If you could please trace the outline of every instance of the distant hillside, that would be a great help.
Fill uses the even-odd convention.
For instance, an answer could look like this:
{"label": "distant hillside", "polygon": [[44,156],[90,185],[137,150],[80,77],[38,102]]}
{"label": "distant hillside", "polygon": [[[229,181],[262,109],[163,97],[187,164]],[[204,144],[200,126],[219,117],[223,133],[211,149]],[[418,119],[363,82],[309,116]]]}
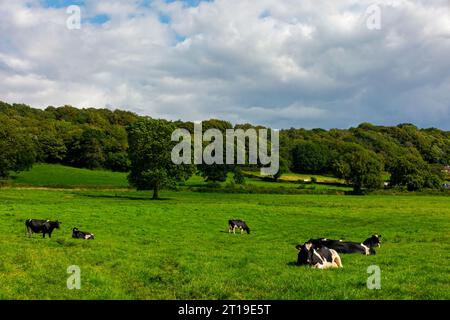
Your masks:
{"label": "distant hillside", "polygon": [[[10,139],[11,143],[22,149],[9,158],[0,156],[0,171],[7,161],[22,161],[26,154],[28,163],[36,162],[65,165],[82,168],[97,169],[101,168],[127,173],[130,164],[127,153],[128,145],[126,127],[134,123],[143,117],[129,111],[88,108],[78,109],[71,106],[49,107],[44,110],[32,108],[26,105],[0,102],[0,136],[5,141]],[[355,128],[330,130],[293,128],[280,130],[281,162],[290,172],[308,174],[334,174],[337,163],[347,154],[359,150],[371,150],[382,160],[386,172],[391,172],[395,164],[406,155],[412,155],[407,163],[416,163],[422,167],[426,166],[437,175],[441,174],[444,166],[450,164],[450,132],[434,128],[420,129],[412,124],[400,124],[396,126],[377,126],[366,122]],[[203,129],[216,128],[223,130],[233,127],[230,122],[213,119],[204,122]],[[192,130],[193,123],[178,121],[177,125]],[[239,124],[234,127],[248,129],[254,126],[250,124]],[[11,145],[4,144],[3,148],[10,151]]]}

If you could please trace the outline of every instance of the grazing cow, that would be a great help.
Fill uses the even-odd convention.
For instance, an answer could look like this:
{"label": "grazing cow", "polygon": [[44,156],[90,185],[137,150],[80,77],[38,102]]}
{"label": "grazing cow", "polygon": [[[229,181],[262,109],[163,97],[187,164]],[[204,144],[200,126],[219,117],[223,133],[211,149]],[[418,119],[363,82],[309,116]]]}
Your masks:
{"label": "grazing cow", "polygon": [[245,231],[248,233],[246,234],[250,234],[250,229],[245,222],[246,221],[241,220],[233,219],[228,221],[229,229],[228,229],[230,234],[231,230],[232,230],[235,235],[235,229],[240,229],[241,233],[241,234]]}
{"label": "grazing cow", "polygon": [[89,232],[81,231],[77,228],[73,228],[72,233],[72,238],[79,238],[87,240],[91,239],[92,241],[94,238],[94,234]]}
{"label": "grazing cow", "polygon": [[297,250],[299,251],[298,256],[297,265],[309,265],[314,268],[324,269],[331,268],[338,268],[343,267],[340,257],[336,251],[325,246],[316,245],[310,242],[306,242],[305,244],[296,246]]}
{"label": "grazing cow", "polygon": [[45,238],[45,234],[49,234],[48,235],[50,239],[52,233],[55,228],[59,229],[60,227],[61,222],[57,221],[43,220],[29,219],[25,221],[25,222],[26,227],[29,237],[31,237],[33,232],[34,233],[41,233],[43,234],[43,238]]}
{"label": "grazing cow", "polygon": [[332,240],[324,238],[316,239],[311,239],[308,241],[316,245],[326,246],[327,247],[335,250],[340,253],[360,253],[366,255],[372,255],[376,254],[376,253],[373,247],[380,245],[380,241],[378,235],[373,235],[372,237],[367,239],[362,243],[353,242],[340,240]]}

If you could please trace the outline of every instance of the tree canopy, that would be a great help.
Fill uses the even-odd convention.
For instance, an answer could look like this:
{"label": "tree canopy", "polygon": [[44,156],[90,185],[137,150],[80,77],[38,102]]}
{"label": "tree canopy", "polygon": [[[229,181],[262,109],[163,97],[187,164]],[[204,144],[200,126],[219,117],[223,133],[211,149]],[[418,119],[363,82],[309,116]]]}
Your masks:
{"label": "tree canopy", "polygon": [[[11,172],[25,170],[35,162],[54,163],[92,169],[107,169],[125,172],[130,172],[132,163],[127,128],[139,122],[151,121],[147,118],[128,111],[90,108],[80,109],[67,105],[59,107],[50,106],[43,110],[32,108],[23,104],[10,104],[0,101],[0,152],[0,171],[3,178],[9,176]],[[371,155],[375,154],[387,173],[391,175],[391,185],[412,190],[441,187],[443,178],[440,173],[445,165],[450,165],[450,132],[433,128],[418,128],[412,124],[405,123],[394,126],[379,126],[368,123],[363,123],[357,127],[346,129],[313,129],[293,128],[280,130],[280,172],[273,179],[279,178],[280,174],[287,171],[316,174],[334,174],[338,166],[352,160],[351,156],[360,155],[362,160],[367,158],[359,151],[366,150]],[[199,165],[197,168],[206,180],[221,181],[235,168],[225,165],[216,165],[209,168]],[[263,127],[246,123],[233,125],[229,122],[217,119],[203,121],[203,131],[212,128],[218,129],[223,133],[228,129],[259,129]],[[185,128],[193,134],[193,122],[176,121],[169,123],[171,127]],[[259,165],[244,165],[242,170],[257,170]],[[350,180],[359,181],[357,176]]]}
{"label": "tree canopy", "polygon": [[183,181],[188,178],[193,174],[194,170],[193,166],[183,164],[177,165],[172,162],[171,156],[171,152],[175,144],[171,139],[172,132],[177,128],[174,123],[164,120],[158,120],[145,118],[128,127],[128,134],[129,146],[128,153],[131,163],[130,165],[131,171],[128,177],[129,182],[139,190],[153,190],[153,199],[159,199],[159,190],[164,187],[170,186],[174,186],[177,181]]}

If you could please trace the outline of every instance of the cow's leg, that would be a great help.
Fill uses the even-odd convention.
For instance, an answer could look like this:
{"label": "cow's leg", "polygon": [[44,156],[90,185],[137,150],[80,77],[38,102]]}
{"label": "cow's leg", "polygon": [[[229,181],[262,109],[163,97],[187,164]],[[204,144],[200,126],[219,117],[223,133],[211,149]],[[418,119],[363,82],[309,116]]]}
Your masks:
{"label": "cow's leg", "polygon": [[334,249],[332,252],[332,261],[334,265],[334,262],[337,266],[338,267],[343,267],[341,259],[337,252]]}
{"label": "cow's leg", "polygon": [[51,233],[51,231],[48,233],[49,237],[50,239],[51,237],[52,231]]}
{"label": "cow's leg", "polygon": [[235,234],[236,225],[235,227],[234,225],[233,230],[233,234]]}
{"label": "cow's leg", "polygon": [[45,232],[43,230],[43,238],[45,238]]}
{"label": "cow's leg", "polygon": [[31,237],[32,235],[32,231],[30,227],[28,227],[27,230],[28,236]]}
{"label": "cow's leg", "polygon": [[343,267],[342,262],[340,256],[337,255],[334,260],[335,264],[336,262],[337,267]]}
{"label": "cow's leg", "polygon": [[230,225],[229,224],[228,231],[230,234],[231,232],[232,226]]}
{"label": "cow's leg", "polygon": [[360,245],[362,246],[364,251],[363,250],[362,254],[369,255],[370,255],[370,252],[369,247],[368,247],[363,244]]}
{"label": "cow's leg", "polygon": [[242,227],[240,230],[241,230],[241,234],[243,234],[244,231]]}

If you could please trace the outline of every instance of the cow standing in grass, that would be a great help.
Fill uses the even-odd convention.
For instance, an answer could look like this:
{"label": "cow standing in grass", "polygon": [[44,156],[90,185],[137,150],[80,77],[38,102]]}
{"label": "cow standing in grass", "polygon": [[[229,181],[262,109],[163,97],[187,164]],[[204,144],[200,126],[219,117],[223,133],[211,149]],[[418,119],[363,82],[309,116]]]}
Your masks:
{"label": "cow standing in grass", "polygon": [[33,233],[41,233],[43,234],[43,238],[45,238],[45,234],[48,234],[49,238],[51,238],[51,235],[54,229],[59,229],[60,227],[61,222],[57,221],[43,220],[31,219],[29,219],[25,221],[25,223],[27,231],[29,237],[31,237]]}
{"label": "cow standing in grass", "polygon": [[250,234],[250,229],[247,225],[245,221],[236,219],[232,219],[228,221],[229,229],[228,228],[229,234],[232,230],[235,235],[235,229],[240,229],[241,233],[241,234],[245,231],[248,233],[246,234]]}

